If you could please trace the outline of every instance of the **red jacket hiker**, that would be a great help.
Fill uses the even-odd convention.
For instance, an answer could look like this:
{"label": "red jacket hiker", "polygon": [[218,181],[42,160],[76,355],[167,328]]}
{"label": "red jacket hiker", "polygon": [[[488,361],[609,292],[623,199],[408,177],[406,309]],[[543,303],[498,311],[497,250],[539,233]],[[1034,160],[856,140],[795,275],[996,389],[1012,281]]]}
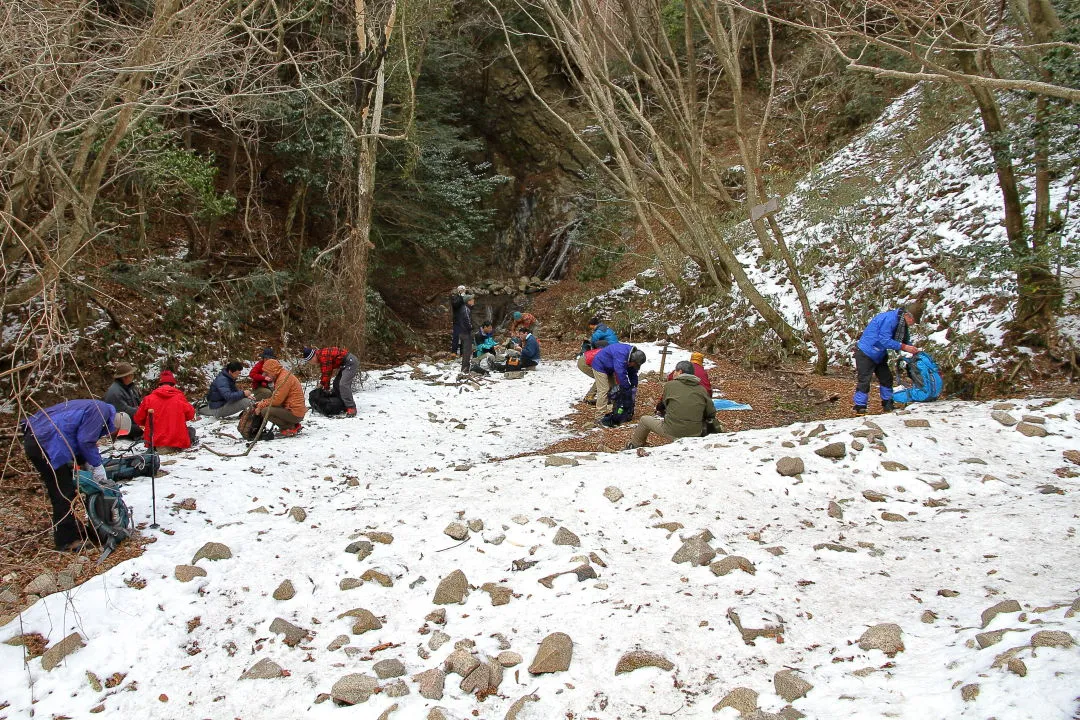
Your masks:
{"label": "red jacket hiker", "polygon": [[[712,396],[712,386],[706,371],[701,364],[696,363],[692,363],[694,368],[694,375],[701,381],[701,385],[710,399]],[[673,371],[667,376],[667,380],[671,380],[674,379],[675,372]]]}
{"label": "red jacket hiker", "polygon": [[[186,449],[192,445],[186,422],[194,419],[195,411],[181,390],[172,385],[162,384],[144,398],[135,415],[134,422],[148,430],[148,410],[154,409],[154,432],[153,441],[154,447]],[[149,436],[145,441],[149,447]]]}
{"label": "red jacket hiker", "polygon": [[334,373],[338,370],[349,353],[348,349],[336,347],[324,347],[316,350],[315,359],[319,362],[321,374],[320,385],[325,390],[329,390]]}
{"label": "red jacket hiker", "polygon": [[272,378],[264,374],[263,369],[264,364],[267,358],[263,358],[256,362],[247,375],[251,381],[253,389],[262,388],[269,388],[272,384]]}

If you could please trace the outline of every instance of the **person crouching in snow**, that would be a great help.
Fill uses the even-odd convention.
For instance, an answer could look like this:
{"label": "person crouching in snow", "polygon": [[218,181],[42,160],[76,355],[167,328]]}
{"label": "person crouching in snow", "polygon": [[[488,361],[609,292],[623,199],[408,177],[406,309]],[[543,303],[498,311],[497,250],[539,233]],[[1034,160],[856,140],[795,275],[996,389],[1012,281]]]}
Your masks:
{"label": "person crouching in snow", "polygon": [[248,374],[250,380],[252,385],[252,392],[255,400],[263,400],[271,396],[272,392],[272,381],[263,373],[263,369],[266,359],[275,359],[275,354],[272,348],[266,346],[262,351],[259,360],[253,365]]}
{"label": "person crouching in snow", "polygon": [[871,319],[859,340],[854,354],[857,374],[857,382],[853,398],[853,410],[857,416],[867,413],[868,394],[871,386],[871,377],[877,375],[883,412],[890,412],[894,409],[893,390],[893,375],[888,362],[888,350],[918,354],[920,349],[910,344],[910,327],[920,320],[922,312],[922,303],[915,303],[905,308],[899,308],[880,313]]}
{"label": "person crouching in snow", "polygon": [[646,443],[650,431],[669,439],[688,437],[700,437],[711,431],[719,432],[720,428],[715,419],[716,411],[712,400],[705,392],[691,362],[679,361],[673,373],[675,378],[664,383],[663,396],[658,410],[662,417],[652,416],[643,417],[635,428],[625,449],[641,447]]}
{"label": "person crouching in snow", "polygon": [[346,408],[345,413],[347,417],[356,417],[356,406],[353,393],[353,383],[358,367],[358,358],[345,348],[333,347],[316,348],[306,347],[302,350],[304,363],[318,364],[320,368],[320,386],[323,390],[339,397]]}
{"label": "person crouching in snow", "polygon": [[296,376],[284,369],[277,359],[269,359],[264,363],[263,372],[273,380],[274,391],[270,398],[258,402],[255,407],[256,413],[267,418],[267,421],[278,427],[280,436],[287,437],[295,435],[302,429],[301,422],[307,410],[301,385]]}
{"label": "person crouching in snow", "polygon": [[534,368],[539,364],[540,358],[540,348],[537,338],[527,329],[523,327],[517,330],[517,337],[519,341],[520,349],[520,370]]}
{"label": "person crouching in snow", "polygon": [[[153,410],[153,448],[163,454],[168,454],[191,447],[196,442],[196,431],[186,423],[195,418],[195,410],[182,391],[175,386],[175,376],[170,370],[163,370],[160,375],[158,387],[143,399],[134,417],[134,422],[138,425],[146,427],[149,433],[149,411]],[[147,437],[144,441],[149,448],[151,438]]]}

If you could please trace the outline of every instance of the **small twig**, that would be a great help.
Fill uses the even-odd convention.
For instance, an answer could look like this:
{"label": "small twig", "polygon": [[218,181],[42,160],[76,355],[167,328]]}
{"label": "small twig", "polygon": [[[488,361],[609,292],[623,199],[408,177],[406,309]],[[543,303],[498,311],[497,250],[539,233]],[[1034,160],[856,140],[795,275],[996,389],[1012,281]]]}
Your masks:
{"label": "small twig", "polygon": [[437,550],[436,552],[441,552],[447,550],[453,549],[467,542],[469,538],[466,538],[466,539],[452,546],[445,548]]}
{"label": "small twig", "polygon": [[660,715],[665,716],[673,716],[683,709],[686,705],[685,700],[682,705],[674,711],[670,712],[660,712]]}

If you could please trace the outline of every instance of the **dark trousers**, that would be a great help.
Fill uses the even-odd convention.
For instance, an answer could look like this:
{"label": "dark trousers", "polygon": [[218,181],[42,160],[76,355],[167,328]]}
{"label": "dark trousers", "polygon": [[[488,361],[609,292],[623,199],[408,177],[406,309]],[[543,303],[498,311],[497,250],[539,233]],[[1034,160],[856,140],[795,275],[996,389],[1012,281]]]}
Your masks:
{"label": "dark trousers", "polygon": [[473,337],[471,332],[461,332],[459,338],[462,359],[461,368],[461,373],[468,373],[470,370],[473,351]]}
{"label": "dark trousers", "polygon": [[460,351],[461,339],[461,335],[458,329],[455,327],[452,333],[452,337],[451,352],[457,355]]}
{"label": "dark trousers", "polygon": [[526,359],[522,359],[520,363],[520,369],[527,369],[532,368],[538,366],[538,361],[534,360]]}
{"label": "dark trousers", "polygon": [[855,360],[857,375],[857,382],[853,400],[855,406],[866,407],[871,383],[871,378],[876,375],[880,386],[880,396],[883,401],[893,399],[893,375],[888,364],[888,355],[882,362],[877,363],[869,357],[860,349],[856,347],[855,354]]}
{"label": "dark trousers", "polygon": [[28,458],[37,471],[48,494],[52,509],[52,527],[55,546],[58,550],[72,543],[88,537],[87,528],[77,519],[74,510],[77,493],[74,481],[74,468],[72,464],[66,464],[53,469],[33,434],[28,432],[24,437],[24,449]]}

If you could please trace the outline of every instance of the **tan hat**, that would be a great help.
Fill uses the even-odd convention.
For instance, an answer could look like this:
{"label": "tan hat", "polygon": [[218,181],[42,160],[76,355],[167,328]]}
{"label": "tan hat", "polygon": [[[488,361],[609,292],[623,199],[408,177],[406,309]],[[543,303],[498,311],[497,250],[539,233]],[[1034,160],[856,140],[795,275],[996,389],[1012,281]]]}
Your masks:
{"label": "tan hat", "polygon": [[135,374],[135,368],[130,364],[126,362],[122,362],[115,366],[113,378],[118,379]]}

